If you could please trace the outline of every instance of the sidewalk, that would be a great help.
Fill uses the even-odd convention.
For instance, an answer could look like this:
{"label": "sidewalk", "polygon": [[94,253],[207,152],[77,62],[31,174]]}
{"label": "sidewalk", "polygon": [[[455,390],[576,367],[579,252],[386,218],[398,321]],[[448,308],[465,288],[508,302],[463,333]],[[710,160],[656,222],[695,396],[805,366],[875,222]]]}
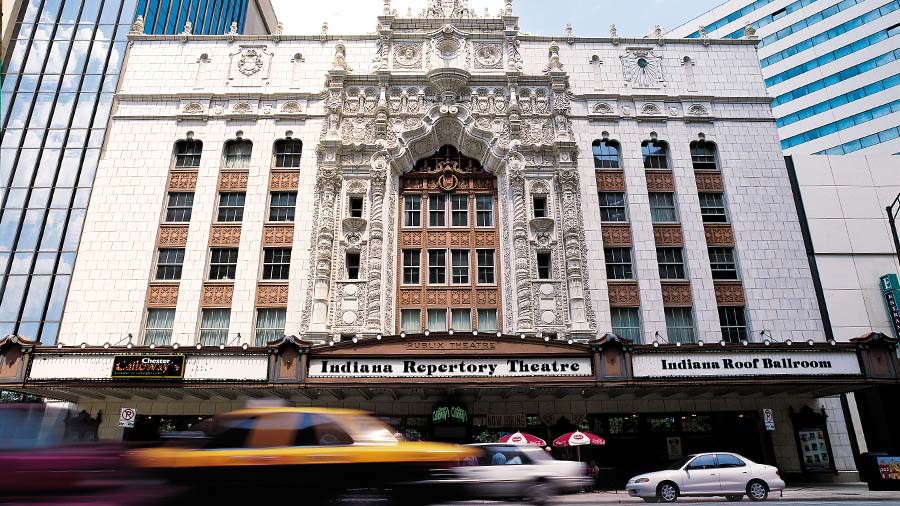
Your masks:
{"label": "sidewalk", "polygon": [[[784,492],[783,497],[777,493],[770,495],[769,501],[817,501],[833,503],[843,503],[855,501],[895,501],[900,504],[900,491],[882,492],[869,491],[866,483],[850,483],[827,485],[817,484],[788,486]],[[604,491],[563,496],[558,499],[559,504],[644,504],[640,499],[629,497],[626,491]],[[680,498],[678,503],[691,503],[718,502],[724,499],[720,497],[712,498]]]}

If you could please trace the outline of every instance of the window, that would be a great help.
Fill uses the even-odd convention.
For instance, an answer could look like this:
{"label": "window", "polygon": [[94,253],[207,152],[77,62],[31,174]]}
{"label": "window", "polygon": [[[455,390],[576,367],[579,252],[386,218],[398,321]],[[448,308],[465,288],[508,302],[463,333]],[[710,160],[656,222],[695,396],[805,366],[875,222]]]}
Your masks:
{"label": "window", "polygon": [[207,443],[202,447],[208,449],[237,448],[245,448],[253,428],[257,421],[257,417],[240,417],[231,416],[227,417],[218,417],[214,420],[214,424],[207,432]]}
{"label": "window", "polygon": [[538,252],[536,256],[537,270],[538,279],[552,279],[552,267],[551,254],[548,252]]}
{"label": "window", "polygon": [[778,10],[771,14],[771,20],[775,20],[779,19],[783,17],[787,14],[787,12],[786,8],[782,8]]}
{"label": "window", "polygon": [[681,248],[657,248],[657,253],[660,279],[686,279],[682,250]]}
{"label": "window", "polygon": [[442,227],[446,226],[446,222],[445,217],[447,196],[442,194],[438,195],[430,195],[428,199],[429,205],[429,227]]}
{"label": "window", "polygon": [[548,217],[547,197],[543,195],[534,195],[532,199],[533,201],[533,214],[534,218],[543,218]]}
{"label": "window", "polygon": [[633,279],[632,257],[630,248],[604,248],[607,279]]}
{"label": "window", "polygon": [[302,415],[302,420],[298,425],[295,433],[292,429],[288,429],[287,433],[295,435],[293,443],[293,446],[327,446],[350,445],[354,442],[351,436],[333,420],[333,418],[317,414],[310,413]]}
{"label": "window", "polygon": [[422,197],[419,195],[404,195],[404,227],[417,227],[421,226],[421,211]]}
{"label": "window", "polygon": [[263,280],[285,280],[289,278],[289,274],[291,255],[291,248],[264,248]]}
{"label": "window", "polygon": [[181,222],[189,222],[191,218],[194,193],[190,192],[169,192],[168,194],[165,221],[170,223]]}
{"label": "window", "polygon": [[649,197],[652,223],[678,223],[678,218],[676,210],[674,193],[668,192],[650,192]]}
{"label": "window", "polygon": [[420,250],[403,250],[402,255],[403,262],[402,271],[403,269],[402,276],[403,284],[420,284]]}
{"label": "window", "polygon": [[481,331],[495,332],[499,330],[499,326],[496,308],[477,309],[477,328]]}
{"label": "window", "polygon": [[467,308],[453,308],[451,311],[451,323],[450,328],[459,331],[469,331],[472,329],[471,320],[471,310]]}
{"label": "window", "polygon": [[723,340],[730,343],[737,343],[747,339],[747,328],[744,307],[719,307],[718,310]]}
{"label": "window", "polygon": [[230,309],[203,309],[200,327],[200,344],[207,346],[215,346],[227,344],[228,332],[230,321]]}
{"label": "window", "polygon": [[185,248],[159,248],[158,253],[155,280],[181,280],[182,268],[184,260]]}
{"label": "window", "polygon": [[235,280],[236,264],[239,251],[235,248],[211,248],[209,280]]}
{"label": "window", "polygon": [[245,196],[245,192],[221,192],[219,195],[219,203],[217,219],[218,222],[238,222],[242,221],[244,208]]}
{"label": "window", "polygon": [[592,145],[592,149],[595,169],[614,169],[620,167],[619,156],[619,143],[615,141],[605,140],[595,140]]}
{"label": "window", "polygon": [[599,192],[598,196],[600,204],[601,221],[606,222],[623,222],[627,221],[627,217],[625,203],[625,192]]}
{"label": "window", "polygon": [[144,338],[144,345],[148,346],[151,344],[158,346],[170,345],[171,341],[175,309],[149,309],[148,312]]}
{"label": "window", "polygon": [[668,154],[667,144],[663,141],[650,140],[642,142],[641,146],[643,159],[643,166],[647,169],[664,169],[668,168],[667,159],[667,152]]}
{"label": "window", "polygon": [[478,284],[491,284],[495,283],[494,250],[477,250],[477,266]]}
{"label": "window", "polygon": [[199,167],[202,151],[202,141],[189,139],[176,142],[175,147],[175,168],[194,168]]}
{"label": "window", "polygon": [[713,455],[704,455],[696,458],[687,466],[687,469],[714,469],[716,465],[715,459]]}
{"label": "window", "polygon": [[728,221],[724,199],[724,195],[720,193],[698,193],[702,218],[703,223],[727,223]]}
{"label": "window", "polygon": [[638,308],[611,308],[611,312],[612,332],[621,338],[628,339],[636,343],[640,343],[640,317]]}
{"label": "window", "polygon": [[427,330],[434,332],[442,332],[447,331],[447,310],[442,308],[438,309],[427,309]]}
{"label": "window", "polygon": [[712,279],[738,279],[738,273],[734,253],[734,249],[730,247],[712,247],[708,249],[712,274]]}
{"label": "window", "polygon": [[401,321],[401,331],[409,333],[419,333],[421,330],[421,309],[401,309],[400,313]]}
{"label": "window", "polygon": [[452,278],[452,283],[457,284],[469,284],[469,250],[451,250],[451,266],[452,270],[451,274]]}
{"label": "window", "polygon": [[291,222],[295,220],[296,192],[272,192],[270,200],[269,217],[269,221],[278,222]]}
{"label": "window", "polygon": [[702,141],[694,141],[690,143],[690,149],[692,162],[694,170],[718,170],[716,159],[716,148],[714,143]]}
{"label": "window", "polygon": [[275,167],[299,167],[302,153],[302,142],[298,139],[291,139],[289,138],[276,141],[274,146],[275,162]]}
{"label": "window", "polygon": [[224,168],[245,168],[249,166],[252,149],[252,142],[248,140],[233,140],[225,143],[224,150]]}
{"label": "window", "polygon": [[446,250],[428,250],[428,262],[429,284],[442,284],[446,283]]}
{"label": "window", "polygon": [[284,334],[286,315],[286,309],[282,308],[261,308],[257,310],[255,346],[266,346],[268,342],[275,341],[282,338]]}
{"label": "window", "polygon": [[450,196],[451,208],[451,225],[455,227],[468,227],[468,195],[455,194]]}
{"label": "window", "polygon": [[360,269],[360,254],[356,253],[348,252],[346,255],[346,274],[348,279],[354,280],[359,279]]}
{"label": "window", "polygon": [[745,467],[746,463],[737,457],[729,454],[716,454],[716,458],[718,463],[718,468],[730,468]]}
{"label": "window", "polygon": [[665,308],[665,313],[668,341],[670,343],[690,343],[695,342],[695,338],[691,308]]}
{"label": "window", "polygon": [[349,197],[349,213],[350,217],[355,218],[363,218],[363,197]]}
{"label": "window", "polygon": [[476,226],[481,227],[493,227],[493,196],[489,195],[476,195]]}

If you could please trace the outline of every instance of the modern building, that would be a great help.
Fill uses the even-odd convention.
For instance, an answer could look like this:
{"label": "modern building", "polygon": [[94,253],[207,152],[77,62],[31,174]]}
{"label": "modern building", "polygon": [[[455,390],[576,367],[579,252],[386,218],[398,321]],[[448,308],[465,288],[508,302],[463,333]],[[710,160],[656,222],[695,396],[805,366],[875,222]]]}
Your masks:
{"label": "modern building", "polygon": [[134,28],[145,33],[169,33],[169,20],[180,21],[179,32],[184,28],[183,15],[189,14],[202,33],[226,33],[234,22],[249,33],[266,34],[273,32],[274,14],[267,0],[206,2],[206,11],[191,2],[159,1],[35,0],[12,3],[9,12],[16,14],[10,45],[3,63],[0,96],[0,335],[15,334],[50,344],[56,340],[88,201],[105,137],[108,120],[127,48],[127,36],[137,15],[145,13],[154,19],[166,19],[165,31],[156,24],[139,24]]}
{"label": "modern building", "polygon": [[781,144],[785,154],[900,154],[900,37],[900,3],[896,0],[730,0],[667,33],[673,37],[685,37],[703,41],[709,38],[740,39],[747,29],[759,39],[757,48],[765,84],[770,94]]}
{"label": "modern building", "polygon": [[[839,394],[899,380],[895,341],[873,333],[849,343],[827,339],[799,220],[753,40],[590,38],[522,34],[509,2],[498,16],[480,17],[462,1],[434,1],[416,17],[398,17],[387,1],[375,34],[249,36],[131,35],[129,55],[100,159],[57,344],[43,347],[17,335],[0,342],[0,381],[15,390],[73,401],[93,415],[104,412],[100,437],[138,439],[162,427],[186,427],[200,419],[272,395],[292,404],[363,408],[385,418],[408,435],[459,441],[489,440],[519,428],[549,438],[576,427],[590,428],[608,439],[603,451],[581,451],[625,476],[699,450],[731,449],[805,479],[856,477],[853,448]],[[127,407],[137,411],[136,427],[122,430],[114,415]]]}

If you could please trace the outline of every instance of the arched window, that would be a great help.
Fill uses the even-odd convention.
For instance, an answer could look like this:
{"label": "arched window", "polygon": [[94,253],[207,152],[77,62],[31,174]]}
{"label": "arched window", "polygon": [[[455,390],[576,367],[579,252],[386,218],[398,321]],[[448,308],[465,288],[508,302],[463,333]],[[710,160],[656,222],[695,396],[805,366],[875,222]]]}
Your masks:
{"label": "arched window", "polygon": [[617,141],[605,139],[601,140],[598,139],[593,142],[592,147],[595,168],[600,169],[612,169],[620,167],[619,157],[620,155],[620,146]]}
{"label": "arched window", "polygon": [[644,140],[641,145],[644,169],[668,169],[668,164],[667,160],[668,152],[668,145],[665,141],[651,140]]}
{"label": "arched window", "polygon": [[175,168],[194,168],[199,167],[202,151],[202,142],[194,139],[184,139],[176,142],[174,151],[175,163]]}
{"label": "arched window", "polygon": [[692,162],[694,170],[706,170],[717,171],[718,169],[716,158],[716,146],[713,142],[702,140],[690,142],[690,149]]}
{"label": "arched window", "polygon": [[275,167],[299,167],[302,153],[302,141],[298,139],[287,138],[276,141],[274,147]]}
{"label": "arched window", "polygon": [[231,140],[226,142],[224,148],[224,168],[245,168],[249,166],[252,149],[252,142],[244,139]]}

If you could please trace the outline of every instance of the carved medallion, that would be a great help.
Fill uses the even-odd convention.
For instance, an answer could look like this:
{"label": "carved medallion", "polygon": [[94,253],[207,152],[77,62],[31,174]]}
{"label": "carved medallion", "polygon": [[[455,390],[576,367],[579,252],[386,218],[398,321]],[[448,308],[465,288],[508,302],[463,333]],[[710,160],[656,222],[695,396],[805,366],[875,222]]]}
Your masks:
{"label": "carved medallion", "polygon": [[402,67],[421,67],[421,51],[419,46],[414,44],[399,44],[395,46],[394,55],[394,60],[395,66]]}
{"label": "carved medallion", "polygon": [[500,46],[496,44],[477,44],[475,47],[475,68],[499,68],[502,61],[502,51]]}
{"label": "carved medallion", "polygon": [[259,72],[263,65],[262,55],[256,49],[248,49],[243,51],[237,65],[240,72],[246,76],[251,76]]}
{"label": "carved medallion", "polygon": [[643,48],[630,48],[625,55],[620,57],[623,67],[624,79],[636,87],[655,87],[664,80],[662,68],[662,58],[654,54],[651,49]]}

